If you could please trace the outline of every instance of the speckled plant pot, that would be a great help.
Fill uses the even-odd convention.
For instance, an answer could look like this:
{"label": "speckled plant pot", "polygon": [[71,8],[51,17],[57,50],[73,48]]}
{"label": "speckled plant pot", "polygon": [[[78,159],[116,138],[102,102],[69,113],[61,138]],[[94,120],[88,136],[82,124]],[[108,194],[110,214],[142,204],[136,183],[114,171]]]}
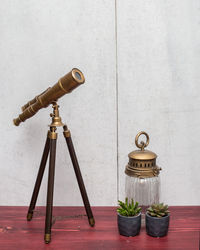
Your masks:
{"label": "speckled plant pot", "polygon": [[137,236],[135,235],[139,234],[141,226],[141,213],[138,215],[133,217],[129,217],[123,216],[119,214],[118,215],[118,227],[120,235],[127,236]]}
{"label": "speckled plant pot", "polygon": [[146,231],[148,235],[155,237],[161,237],[167,235],[169,226],[169,222],[170,216],[168,215],[164,217],[159,218],[157,217],[153,217],[146,213],[146,218],[145,216],[146,224]]}

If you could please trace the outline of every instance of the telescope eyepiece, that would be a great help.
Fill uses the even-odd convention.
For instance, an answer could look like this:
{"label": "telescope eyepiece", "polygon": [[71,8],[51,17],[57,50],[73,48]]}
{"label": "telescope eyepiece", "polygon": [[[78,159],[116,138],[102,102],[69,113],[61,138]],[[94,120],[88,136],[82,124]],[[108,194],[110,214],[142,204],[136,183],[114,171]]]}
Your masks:
{"label": "telescope eyepiece", "polygon": [[21,122],[19,118],[15,118],[17,119],[13,119],[13,122],[15,126],[19,126],[20,122]]}

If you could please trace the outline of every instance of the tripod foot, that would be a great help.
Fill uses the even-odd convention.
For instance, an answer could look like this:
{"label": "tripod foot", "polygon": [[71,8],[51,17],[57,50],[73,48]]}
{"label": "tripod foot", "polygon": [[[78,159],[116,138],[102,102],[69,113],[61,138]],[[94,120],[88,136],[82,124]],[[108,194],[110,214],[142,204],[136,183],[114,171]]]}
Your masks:
{"label": "tripod foot", "polygon": [[94,227],[95,223],[95,222],[94,218],[89,218],[89,223],[91,227]]}
{"label": "tripod foot", "polygon": [[50,243],[51,239],[51,234],[45,234],[44,239],[46,244]]}
{"label": "tripod foot", "polygon": [[33,216],[33,212],[28,212],[27,215],[27,221],[31,221]]}

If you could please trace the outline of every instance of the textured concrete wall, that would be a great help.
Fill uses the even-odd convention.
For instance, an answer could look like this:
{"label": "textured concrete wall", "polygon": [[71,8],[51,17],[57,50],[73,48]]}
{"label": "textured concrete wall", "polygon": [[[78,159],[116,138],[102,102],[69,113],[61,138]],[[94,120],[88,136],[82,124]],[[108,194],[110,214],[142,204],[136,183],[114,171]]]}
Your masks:
{"label": "textured concrete wall", "polygon": [[[72,93],[59,100],[61,116],[71,130],[75,146],[88,193],[92,205],[116,205],[118,198],[124,199],[124,169],[128,160],[127,154],[135,148],[134,137],[138,131],[144,130],[150,134],[149,149],[158,153],[158,163],[163,169],[161,176],[161,200],[170,204],[200,204],[199,144],[200,130],[199,105],[200,53],[199,49],[200,37],[200,4],[198,0],[172,1],[156,0],[145,1],[135,0],[121,1],[94,1],[90,0],[56,1],[11,0],[2,2],[0,8],[0,64],[1,82],[0,86],[1,110],[1,127],[2,131],[0,149],[1,166],[0,205],[28,205],[38,169],[50,118],[51,107],[42,110],[19,127],[13,127],[12,120],[20,111],[20,107],[29,100],[53,84],[73,67],[79,67],[85,75],[86,83]],[[54,200],[54,205],[81,205],[82,202],[65,143],[62,137],[62,129],[58,129],[59,134],[57,152]],[[47,176],[46,170],[38,201],[39,205],[45,204]]]}

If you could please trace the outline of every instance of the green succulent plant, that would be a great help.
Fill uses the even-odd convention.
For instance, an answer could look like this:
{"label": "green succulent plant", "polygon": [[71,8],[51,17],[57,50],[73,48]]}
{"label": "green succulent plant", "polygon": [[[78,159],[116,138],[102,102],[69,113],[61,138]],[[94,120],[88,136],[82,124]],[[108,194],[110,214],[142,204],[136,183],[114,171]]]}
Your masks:
{"label": "green succulent plant", "polygon": [[132,198],[130,204],[128,201],[128,197],[127,199],[126,197],[125,202],[123,202],[119,200],[118,203],[120,207],[117,210],[117,211],[120,215],[129,217],[138,215],[141,211],[141,207],[137,206],[139,205],[138,202],[133,203],[135,202],[134,201]]}
{"label": "green succulent plant", "polygon": [[148,214],[153,217],[163,217],[168,215],[169,214],[168,205],[164,205],[163,203],[158,203],[160,204],[156,204],[150,205],[152,206],[148,208],[147,211]]}

